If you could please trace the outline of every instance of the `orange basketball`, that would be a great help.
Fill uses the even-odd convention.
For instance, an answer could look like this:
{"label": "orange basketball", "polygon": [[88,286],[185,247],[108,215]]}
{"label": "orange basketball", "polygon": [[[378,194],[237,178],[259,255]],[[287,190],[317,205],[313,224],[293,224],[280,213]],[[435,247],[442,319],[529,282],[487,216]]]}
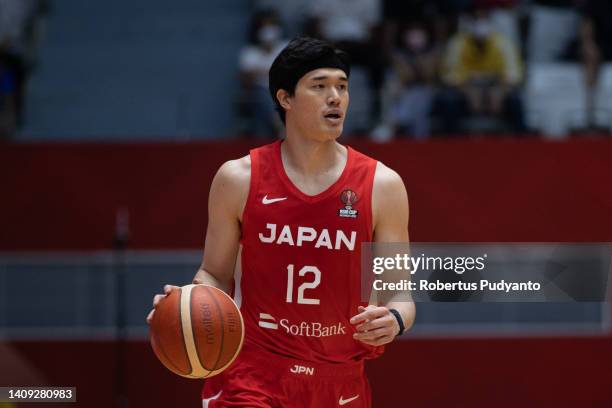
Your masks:
{"label": "orange basketball", "polygon": [[186,285],[172,292],[158,303],[150,325],[151,345],[158,359],[172,372],[187,378],[206,378],[220,373],[232,363],[239,353],[244,339],[244,324],[240,311],[232,299],[223,291],[207,285]]}

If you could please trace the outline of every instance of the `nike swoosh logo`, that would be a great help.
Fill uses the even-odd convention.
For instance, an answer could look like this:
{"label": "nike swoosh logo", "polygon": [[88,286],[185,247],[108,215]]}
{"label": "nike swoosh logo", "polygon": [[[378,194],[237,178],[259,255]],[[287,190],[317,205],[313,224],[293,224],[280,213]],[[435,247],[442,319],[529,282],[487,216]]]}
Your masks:
{"label": "nike swoosh logo", "polygon": [[264,205],[271,204],[277,202],[282,201],[287,199],[287,197],[277,198],[268,199],[266,194],[266,196],[263,197],[262,202]]}
{"label": "nike swoosh logo", "polygon": [[342,406],[351,402],[355,400],[359,397],[359,394],[356,395],[356,396],[349,398],[345,399],[344,400],[342,395],[339,400],[339,405]]}

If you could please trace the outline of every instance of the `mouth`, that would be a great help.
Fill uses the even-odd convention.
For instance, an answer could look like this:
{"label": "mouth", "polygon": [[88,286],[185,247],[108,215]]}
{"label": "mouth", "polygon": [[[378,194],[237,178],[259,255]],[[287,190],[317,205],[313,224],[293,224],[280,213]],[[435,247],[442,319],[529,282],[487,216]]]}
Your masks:
{"label": "mouth", "polygon": [[325,114],[324,113],[324,118],[329,122],[336,124],[341,122],[343,118],[343,114],[341,112],[333,111]]}

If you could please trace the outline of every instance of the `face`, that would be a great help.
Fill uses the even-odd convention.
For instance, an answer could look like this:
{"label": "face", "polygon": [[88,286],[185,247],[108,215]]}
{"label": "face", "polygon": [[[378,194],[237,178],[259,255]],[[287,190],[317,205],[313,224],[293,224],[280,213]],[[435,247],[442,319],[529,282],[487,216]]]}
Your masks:
{"label": "face", "polygon": [[472,36],[478,40],[482,40],[489,36],[493,29],[492,23],[489,17],[488,12],[484,11],[478,11],[468,24],[468,29]]}
{"label": "face", "polygon": [[343,129],[343,124],[349,103],[348,80],[343,70],[332,68],[321,68],[309,72],[302,77],[296,85],[294,95],[290,96],[285,90],[278,90],[277,97],[286,112],[286,119],[287,127],[295,128],[302,135],[308,138],[321,141],[334,140],[339,137]]}
{"label": "face", "polygon": [[271,47],[280,39],[281,35],[281,28],[272,20],[271,20],[261,25],[263,26],[258,30],[257,35],[258,40],[260,44],[267,47]]}
{"label": "face", "polygon": [[422,28],[417,27],[413,27],[404,31],[403,36],[403,44],[405,48],[409,50],[414,52],[418,52],[422,50],[426,47],[428,41],[427,34]]}

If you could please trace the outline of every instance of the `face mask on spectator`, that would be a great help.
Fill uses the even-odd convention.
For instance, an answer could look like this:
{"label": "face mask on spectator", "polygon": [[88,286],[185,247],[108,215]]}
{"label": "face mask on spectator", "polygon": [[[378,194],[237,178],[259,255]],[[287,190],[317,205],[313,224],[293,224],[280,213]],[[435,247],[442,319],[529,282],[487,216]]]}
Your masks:
{"label": "face mask on spectator", "polygon": [[479,39],[485,38],[491,34],[493,30],[493,27],[491,23],[488,19],[484,19],[480,18],[472,21],[470,25],[469,30],[473,36]]}
{"label": "face mask on spectator", "polygon": [[257,35],[259,42],[265,45],[271,45],[275,43],[280,38],[281,34],[281,30],[279,26],[273,25],[266,25],[259,30]]}

